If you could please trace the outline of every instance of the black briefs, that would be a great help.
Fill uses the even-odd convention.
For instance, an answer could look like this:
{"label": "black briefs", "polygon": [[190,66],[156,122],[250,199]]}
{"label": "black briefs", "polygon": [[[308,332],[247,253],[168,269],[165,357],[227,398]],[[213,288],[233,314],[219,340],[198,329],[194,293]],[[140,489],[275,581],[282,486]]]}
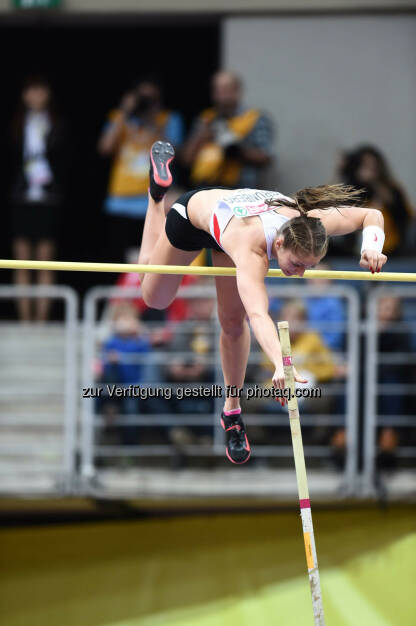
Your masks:
{"label": "black briefs", "polygon": [[206,248],[212,249],[223,252],[221,248],[210,234],[203,230],[199,229],[192,225],[189,219],[187,209],[188,203],[190,199],[194,194],[207,189],[215,189],[218,187],[211,187],[189,191],[181,195],[175,202],[167,214],[165,225],[165,232],[171,244],[177,248],[186,251],[197,251]]}

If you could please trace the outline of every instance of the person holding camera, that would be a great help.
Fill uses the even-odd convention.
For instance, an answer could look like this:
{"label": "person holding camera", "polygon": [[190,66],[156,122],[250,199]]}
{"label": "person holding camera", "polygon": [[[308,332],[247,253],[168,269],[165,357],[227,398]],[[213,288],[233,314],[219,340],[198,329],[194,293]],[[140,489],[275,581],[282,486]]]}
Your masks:
{"label": "person holding camera", "polygon": [[265,171],[273,159],[273,131],[271,122],[267,115],[254,108],[246,108],[241,104],[243,88],[240,78],[230,71],[219,71],[212,77],[212,107],[203,111],[195,122],[190,136],[184,147],[182,155],[183,163],[190,168],[190,180],[193,187],[206,186],[221,186],[245,188],[256,188],[262,185]]}
{"label": "person holding camera", "polygon": [[109,235],[106,253],[113,261],[123,262],[126,249],[140,244],[147,204],[148,179],[149,175],[149,149],[156,140],[165,139],[177,147],[183,142],[183,122],[181,114],[164,109],[162,98],[162,88],[154,78],[146,78],[135,84],[124,94],[117,109],[111,111],[98,143],[98,150],[101,155],[112,158],[108,190],[104,208],[108,216]]}

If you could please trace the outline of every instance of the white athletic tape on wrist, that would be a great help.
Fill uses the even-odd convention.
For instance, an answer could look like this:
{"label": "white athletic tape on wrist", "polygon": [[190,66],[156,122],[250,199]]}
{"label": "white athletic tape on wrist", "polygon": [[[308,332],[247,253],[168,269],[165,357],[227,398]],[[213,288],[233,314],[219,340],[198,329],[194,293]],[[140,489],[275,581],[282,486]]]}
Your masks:
{"label": "white athletic tape on wrist", "polygon": [[362,232],[363,240],[362,238],[361,255],[364,250],[373,250],[382,253],[385,237],[385,235],[382,229],[378,226],[371,225],[365,227]]}

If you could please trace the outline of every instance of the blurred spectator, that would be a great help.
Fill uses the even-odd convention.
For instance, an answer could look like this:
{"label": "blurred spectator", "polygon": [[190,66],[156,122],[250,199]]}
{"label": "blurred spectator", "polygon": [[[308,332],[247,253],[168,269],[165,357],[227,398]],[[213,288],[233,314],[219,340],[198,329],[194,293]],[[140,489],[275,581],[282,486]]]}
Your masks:
{"label": "blurred spectator", "polygon": [[[289,323],[293,361],[299,374],[307,378],[310,383],[306,386],[313,387],[317,384],[327,382],[344,373],[342,369],[338,367],[331,351],[325,344],[317,331],[306,328],[307,322],[307,310],[302,300],[289,300],[282,308],[279,315],[282,320],[287,320]],[[263,369],[268,372],[267,379],[271,380],[271,376],[274,370],[270,362],[264,354]],[[298,384],[302,389],[305,385]],[[316,398],[310,401],[316,403]]]}
{"label": "blurred spectator", "polygon": [[[378,314],[378,347],[380,362],[378,369],[378,384],[382,387],[378,399],[378,415],[390,415],[394,417],[405,413],[406,397],[400,393],[388,390],[383,393],[383,386],[393,384],[398,385],[410,382],[409,371],[409,366],[406,362],[406,353],[411,352],[411,339],[409,330],[403,322],[400,299],[395,296],[386,296],[379,299]],[[379,449],[378,464],[380,468],[390,468],[396,465],[396,451],[399,441],[399,431],[392,426],[381,428],[379,435]],[[398,353],[403,353],[400,364],[383,363],[383,358]]]}
{"label": "blurred spectator", "polygon": [[193,186],[260,187],[261,182],[260,178],[265,169],[271,162],[273,154],[273,134],[271,121],[264,113],[254,108],[247,108],[242,105],[243,86],[239,77],[229,71],[220,71],[212,77],[212,108],[203,111],[195,121],[191,135],[183,148],[183,161],[190,169],[190,181]]}
{"label": "blurred spectator", "polygon": [[[150,339],[138,317],[137,311],[128,302],[118,307],[113,319],[112,334],[103,345],[102,350],[103,359],[101,381],[102,383],[119,387],[127,387],[131,385],[137,385],[145,381],[144,370],[145,366],[143,357],[151,352],[152,348]],[[130,415],[139,413],[139,398],[130,396],[124,397],[111,397],[107,396],[102,398],[101,405],[102,411],[106,418],[108,427],[114,427],[119,434],[121,442],[126,445],[137,443],[138,435],[138,426],[117,426],[117,418],[121,415]]]}
{"label": "blurred spectator", "polygon": [[[327,290],[331,285],[331,280],[323,278],[308,279],[308,283],[322,293],[322,296],[316,297],[308,297],[305,299],[307,311],[307,317],[309,326],[316,329],[319,333],[324,341],[326,346],[332,350],[339,351],[343,349],[344,345],[344,335],[345,331],[341,328],[331,329],[331,323],[345,323],[345,313],[343,299],[338,296],[326,295]],[[327,271],[331,269],[328,263],[319,263],[315,269],[318,270]],[[324,326],[329,325],[328,331]]]}
{"label": "blurred spectator", "polygon": [[[10,196],[11,208],[12,245],[14,258],[22,260],[33,259],[47,261],[54,259],[56,254],[56,246],[68,184],[69,168],[71,163],[70,136],[67,123],[56,111],[52,88],[47,79],[40,76],[33,76],[26,79],[22,88],[19,105],[12,123],[12,178],[13,182]],[[18,313],[21,321],[44,321],[48,318],[51,299],[33,299],[34,310],[29,299],[19,299],[18,304]],[[15,284],[28,285],[31,279],[31,270],[20,269],[15,271],[14,278]],[[54,274],[50,271],[37,271],[37,284],[48,285],[54,283]]]}
{"label": "blurred spectator", "polygon": [[[322,295],[317,297],[305,297],[304,302],[307,313],[307,319],[309,327],[315,329],[324,341],[326,346],[332,350],[339,351],[343,350],[345,332],[342,328],[342,324],[346,324],[346,319],[343,299],[338,296],[326,295],[331,286],[331,280],[322,278],[315,279],[308,279],[308,284],[316,289],[318,293],[322,293]],[[281,311],[283,304],[282,298],[271,297],[269,309],[274,317],[281,317]],[[313,269],[327,271],[332,268],[327,262],[321,262]],[[340,324],[340,328],[336,328],[335,324]],[[330,328],[332,323],[334,323],[334,327]]]}
{"label": "blurred spectator", "polygon": [[[386,296],[379,299],[378,316],[378,343],[379,363],[377,375],[377,383],[380,389],[376,411],[379,416],[388,415],[393,418],[406,412],[406,396],[388,389],[383,392],[383,385],[389,385],[402,384],[410,382],[409,369],[405,354],[411,351],[411,340],[409,331],[403,323],[400,300],[396,296]],[[379,429],[378,436],[378,444],[377,467],[381,469],[393,469],[397,463],[396,451],[399,444],[401,432],[392,425],[384,426]],[[344,464],[346,438],[345,429],[338,429],[331,441],[334,452],[334,457],[341,469]],[[399,364],[389,363],[389,355],[396,355],[402,353]],[[405,428],[404,434],[409,435],[409,428]]]}
{"label": "blurred spectator", "polygon": [[[215,379],[214,356],[214,336],[215,330],[213,318],[217,300],[213,297],[196,297],[189,300],[187,320],[177,325],[175,334],[169,348],[171,356],[165,370],[166,381],[182,387],[190,388],[213,383]],[[172,398],[170,405],[171,411],[179,414],[190,413],[195,415],[203,413],[208,414],[212,413],[214,406],[213,397],[193,397],[180,400]],[[208,426],[188,428],[178,426],[171,429],[169,438],[178,445],[195,441],[197,432],[204,443],[212,440],[212,427]],[[212,281],[208,278],[201,278],[196,286],[210,285]]]}
{"label": "blurred spectator", "polygon": [[[162,89],[158,81],[149,77],[133,85],[131,89],[123,95],[118,109],[111,111],[98,143],[98,150],[104,156],[111,156],[112,160],[108,192],[104,209],[109,216],[109,253],[112,259],[120,261],[126,248],[140,244],[147,206],[147,193],[149,181],[149,149],[156,140],[167,140],[177,147],[181,145],[183,138],[183,122],[180,114],[166,110],[162,100]],[[179,192],[171,191],[172,201]]]}
{"label": "blurred spectator", "polygon": [[[387,161],[381,152],[375,147],[365,145],[343,155],[339,171],[339,176],[343,182],[363,189],[363,205],[381,210],[384,216],[386,237],[383,250],[388,255],[399,255],[409,252],[410,239],[409,239],[413,215],[413,211],[405,194],[398,183],[391,174]],[[343,238],[336,238],[346,246],[345,252],[350,254],[351,250],[347,243],[351,241],[357,242],[356,234]]]}
{"label": "blurred spectator", "polygon": [[[288,300],[281,309],[279,316],[281,320],[287,320],[289,324],[293,362],[299,374],[308,380],[307,384],[296,383],[296,387],[303,389],[319,387],[323,384],[334,381],[338,378],[342,378],[345,374],[345,369],[337,365],[336,361],[332,352],[325,344],[318,332],[307,327],[307,311],[304,303],[300,300]],[[298,404],[303,412],[317,414],[331,414],[334,404],[334,396],[328,395],[323,390],[320,398],[298,398]],[[323,444],[328,441],[329,426],[321,425],[317,422],[312,431],[308,428],[303,429],[306,443]],[[247,410],[273,413],[284,410],[277,400],[264,399],[259,402],[251,400],[247,401]],[[274,368],[264,353],[257,383],[268,387],[271,386],[271,379]],[[278,440],[280,445],[290,445],[290,433],[282,432],[282,428],[275,428],[265,427],[263,432],[268,433],[267,441],[274,439]]]}

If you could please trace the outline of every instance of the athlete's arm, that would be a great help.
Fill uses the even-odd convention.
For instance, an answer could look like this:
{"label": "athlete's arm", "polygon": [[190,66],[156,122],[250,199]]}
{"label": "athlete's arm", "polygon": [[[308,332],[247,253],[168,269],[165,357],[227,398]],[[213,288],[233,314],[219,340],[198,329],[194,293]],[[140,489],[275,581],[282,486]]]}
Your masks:
{"label": "athlete's arm", "polygon": [[[257,341],[272,363],[275,369],[272,380],[274,387],[284,389],[285,383],[281,348],[276,326],[268,313],[269,301],[264,279],[268,269],[268,263],[266,257],[246,249],[235,255],[234,261],[237,269],[237,283],[238,291]],[[307,382],[297,375],[295,379],[299,382]]]}
{"label": "athlete's arm", "polygon": [[[387,256],[382,253],[380,245],[378,246],[377,238],[381,236],[384,243],[384,220],[383,215],[380,210],[361,207],[342,207],[338,209],[318,210],[313,210],[308,214],[312,217],[319,217],[323,224],[329,236],[345,235],[352,232],[370,227],[364,234],[364,242],[361,254],[360,266],[364,268],[369,269],[373,272],[379,272],[387,260]],[[367,234],[371,233],[371,241]]]}

